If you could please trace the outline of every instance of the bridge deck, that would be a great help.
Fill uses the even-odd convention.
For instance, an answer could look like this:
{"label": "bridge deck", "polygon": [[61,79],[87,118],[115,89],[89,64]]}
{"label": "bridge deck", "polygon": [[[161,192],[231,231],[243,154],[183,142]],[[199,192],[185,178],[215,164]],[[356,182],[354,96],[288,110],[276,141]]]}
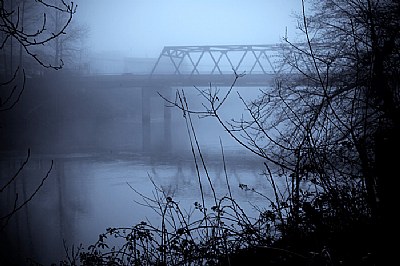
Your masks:
{"label": "bridge deck", "polygon": [[[208,86],[211,84],[214,86],[231,86],[235,78],[235,74],[221,74],[217,75],[213,74],[207,75],[172,75],[174,74],[144,75],[122,74],[120,75],[93,75],[79,78],[79,81],[91,87],[113,88],[124,87],[175,87]],[[274,84],[277,77],[275,74],[253,74],[249,75],[245,75],[237,80],[236,86],[245,87],[255,87],[270,86]]]}

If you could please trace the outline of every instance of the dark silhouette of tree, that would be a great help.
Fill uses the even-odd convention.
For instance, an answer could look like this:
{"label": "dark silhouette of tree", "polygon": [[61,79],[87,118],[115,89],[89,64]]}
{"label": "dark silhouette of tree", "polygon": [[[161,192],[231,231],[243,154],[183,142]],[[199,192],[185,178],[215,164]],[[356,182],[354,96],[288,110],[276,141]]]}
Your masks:
{"label": "dark silhouette of tree", "polygon": [[[355,195],[350,184],[357,180],[361,181],[357,188],[361,203],[365,205],[371,223],[376,224],[375,231],[368,235],[375,238],[379,255],[388,254],[388,246],[384,237],[397,230],[393,223],[392,216],[396,199],[393,184],[397,171],[395,155],[399,149],[400,124],[399,77],[400,35],[398,31],[400,24],[400,5],[398,1],[352,0],[354,1],[329,0],[327,1],[313,1],[312,15],[307,18],[303,0],[303,12],[300,27],[305,36],[306,47],[293,46],[287,59],[312,82],[317,85],[313,88],[308,87],[305,94],[299,89],[283,90],[301,97],[295,105],[288,104],[299,117],[311,116],[303,130],[305,143],[305,155],[312,158],[311,162],[318,166],[311,169],[324,173],[327,177],[320,176],[321,182],[325,180],[335,181],[339,175],[346,180],[344,188],[331,191],[326,195],[334,195],[347,190],[349,200]],[[356,218],[354,210],[360,210],[359,206],[354,206],[346,216]],[[344,206],[341,194],[331,200]],[[336,168],[334,172],[327,173],[330,164]],[[306,62],[297,63],[302,55]],[[316,153],[317,149],[325,152],[323,154]],[[320,140],[322,134],[328,137]],[[350,168],[352,172],[344,172]]]}
{"label": "dark silhouette of tree", "polygon": [[389,255],[390,244],[385,238],[397,230],[392,218],[395,209],[396,195],[393,183],[398,172],[396,155],[399,149],[400,123],[399,84],[400,4],[396,1],[358,0],[335,0],[311,1],[310,7],[302,0],[303,9],[299,16],[298,25],[303,37],[294,41],[285,38],[282,46],[283,62],[292,73],[281,74],[276,80],[276,87],[263,89],[258,99],[247,102],[238,94],[248,112],[239,119],[225,120],[219,112],[227,97],[232,94],[236,80],[242,75],[236,73],[235,82],[225,95],[218,95],[218,89],[198,90],[206,101],[204,110],[189,110],[177,101],[169,102],[187,112],[216,118],[227,132],[243,146],[266,160],[267,174],[272,172],[275,178],[281,178],[286,187],[276,191],[276,200],[273,207],[281,221],[282,242],[299,252],[327,253],[325,247],[331,248],[336,261],[330,259],[330,263],[360,263],[364,259],[378,263]]}
{"label": "dark silhouette of tree", "polygon": [[[0,47],[3,51],[3,55],[8,52],[10,56],[10,63],[14,62],[13,54],[14,44],[15,43],[19,46],[32,58],[43,67],[47,68],[60,69],[64,63],[60,60],[52,64],[47,62],[36,53],[36,48],[43,46],[65,34],[65,31],[72,20],[72,17],[76,10],[76,5],[62,1],[54,1],[49,3],[46,1],[38,0],[35,5],[30,4],[30,10],[35,10],[37,20],[39,17],[40,24],[35,24],[36,28],[32,29],[26,25],[24,25],[28,2],[24,0],[18,1],[11,0],[9,1],[1,1],[1,25],[0,23],[2,38]],[[49,25],[47,13],[51,12],[56,12],[65,18],[55,29],[50,25]]]}
{"label": "dark silhouette of tree", "polygon": [[[53,1],[38,0],[34,1],[22,0],[0,0],[0,53],[1,57],[0,70],[0,119],[11,111],[19,101],[25,89],[27,77],[43,71],[39,69],[60,70],[63,66],[62,58],[52,64],[41,50],[55,40],[63,36],[76,10],[76,6],[73,2],[67,3],[63,0]],[[0,243],[1,249],[0,264],[13,264],[18,262],[12,260],[17,259],[7,252],[14,252],[7,242],[7,226],[12,220],[37,194],[44,184],[53,168],[53,161],[51,161],[49,168],[43,175],[43,177],[33,190],[24,192],[22,198],[18,192],[18,180],[31,157],[31,152],[29,148],[27,154],[16,171],[7,178],[2,177],[0,188],[0,195],[2,203],[0,211]],[[48,13],[60,13],[66,18],[54,31],[48,21]]]}
{"label": "dark silhouette of tree", "polygon": [[[76,5],[72,2],[67,4],[64,0],[48,2],[49,1],[38,0],[34,2],[23,0],[11,0],[7,1],[0,1],[0,48],[2,57],[0,87],[0,115],[5,115],[6,112],[11,110],[18,103],[25,88],[26,78],[24,58],[28,57],[44,68],[57,70],[62,68],[63,64],[62,60],[53,64],[48,62],[37,53],[38,49],[49,44],[52,41],[65,34],[66,29],[70,23],[76,10]],[[18,194],[15,195],[14,204],[8,209],[1,210],[0,217],[0,231],[4,230],[13,215],[24,207],[37,193],[47,178],[53,166],[52,161],[49,169],[37,187],[27,198],[22,200],[18,198]],[[13,175],[0,186],[0,195],[4,195],[7,190],[16,180],[28,162],[30,157],[30,150],[28,149],[27,156],[15,174]],[[48,24],[48,12],[56,12],[66,17],[66,18],[59,27],[54,32]],[[32,19],[32,14],[36,14],[36,19],[39,17],[33,24],[27,23],[28,19]]]}

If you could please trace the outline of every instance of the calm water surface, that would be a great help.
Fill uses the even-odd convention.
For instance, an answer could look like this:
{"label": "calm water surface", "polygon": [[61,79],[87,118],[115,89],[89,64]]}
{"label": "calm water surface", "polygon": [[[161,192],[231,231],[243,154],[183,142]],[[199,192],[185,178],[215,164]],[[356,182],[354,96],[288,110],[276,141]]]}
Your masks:
{"label": "calm water surface", "polygon": [[[149,208],[141,205],[142,198],[131,189],[130,185],[142,194],[152,197],[155,190],[150,178],[170,196],[186,209],[193,208],[193,203],[201,200],[198,179],[193,158],[190,154],[178,156],[173,155],[161,156],[154,156],[139,154],[87,154],[31,156],[29,162],[13,184],[1,194],[1,210],[12,208],[17,193],[19,203],[28,198],[39,184],[49,168],[53,158],[54,164],[49,177],[43,186],[31,202],[11,219],[5,233],[0,236],[7,238],[10,244],[8,252],[21,258],[30,257],[47,266],[64,258],[63,239],[69,248],[73,245],[78,246],[81,242],[86,246],[96,241],[100,233],[104,232],[107,227],[130,226],[146,219],[155,225],[159,224],[159,217]],[[272,191],[262,173],[263,169],[262,162],[251,154],[236,149],[225,151],[227,174],[233,197],[252,215],[257,215],[251,204],[268,207],[266,200],[250,191],[243,191],[238,186],[242,183],[255,188],[266,195],[271,195]],[[209,153],[204,153],[207,169],[218,197],[228,194],[223,163],[220,151],[214,151]],[[23,157],[13,158],[9,156],[1,159],[1,185],[17,170],[23,161]],[[199,168],[206,198],[212,199],[212,193],[202,167]]]}

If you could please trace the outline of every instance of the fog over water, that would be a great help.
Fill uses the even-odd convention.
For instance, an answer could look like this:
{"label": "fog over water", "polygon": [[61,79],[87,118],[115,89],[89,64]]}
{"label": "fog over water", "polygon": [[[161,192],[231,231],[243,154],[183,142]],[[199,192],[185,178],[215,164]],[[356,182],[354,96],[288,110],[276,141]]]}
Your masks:
{"label": "fog over water", "polygon": [[[204,0],[200,1],[178,0],[120,0],[116,1],[96,0],[77,0],[78,8],[74,20],[88,28],[80,63],[86,66],[79,74],[66,72],[49,72],[39,78],[31,76],[27,78],[26,90],[13,110],[1,118],[0,180],[2,185],[19,170],[30,148],[30,159],[12,185],[1,194],[0,206],[4,211],[13,206],[17,193],[20,201],[26,200],[36,189],[54,161],[49,177],[31,202],[11,219],[4,237],[9,238],[10,246],[4,251],[21,258],[29,256],[47,265],[64,257],[63,238],[70,245],[89,244],[98,239],[98,234],[111,226],[128,226],[146,219],[157,222],[157,216],[150,210],[136,203],[140,198],[127,184],[147,195],[152,195],[153,187],[150,177],[174,198],[189,208],[200,196],[187,128],[182,112],[176,108],[169,108],[171,119],[166,121],[165,101],[155,93],[159,86],[161,93],[164,84],[157,84],[149,100],[151,147],[145,145],[142,87],[122,84],[118,79],[114,87],[99,86],[101,76],[116,75],[147,74],[165,46],[272,44],[279,43],[284,35],[296,37],[293,12],[300,12],[300,0],[257,0],[252,1]],[[265,204],[265,199],[250,192],[239,189],[239,184],[246,184],[266,194],[273,193],[261,173],[263,161],[236,143],[214,119],[193,117],[196,133],[218,195],[226,195],[227,191],[224,167],[221,156],[221,141],[226,153],[226,167],[233,193],[251,213],[251,203]],[[240,118],[246,110],[235,92],[239,93],[247,100],[255,99],[262,87],[237,87],[220,112],[225,119]],[[190,107],[201,110],[203,101],[193,86],[167,88],[166,94],[174,99],[176,89],[185,91]],[[165,139],[167,129],[171,132],[170,141]],[[218,88],[223,92],[227,90],[226,86]],[[210,197],[210,189],[204,191]]]}

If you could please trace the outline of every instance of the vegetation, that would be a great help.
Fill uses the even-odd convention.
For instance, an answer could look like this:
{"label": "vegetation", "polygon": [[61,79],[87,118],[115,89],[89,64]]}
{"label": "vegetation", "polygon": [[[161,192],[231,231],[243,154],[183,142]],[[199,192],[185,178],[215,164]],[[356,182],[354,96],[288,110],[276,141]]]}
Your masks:
{"label": "vegetation", "polygon": [[[213,193],[212,202],[207,202],[204,196],[194,204],[194,209],[186,210],[154,183],[154,198],[132,189],[142,197],[143,203],[160,215],[160,226],[145,222],[126,228],[108,228],[92,246],[68,249],[64,265],[241,265],[245,264],[286,265],[385,265],[393,259],[392,243],[386,239],[397,230],[393,220],[396,198],[393,182],[397,172],[395,155],[399,148],[400,125],[399,102],[399,23],[400,5],[397,1],[359,0],[334,0],[312,1],[311,15],[306,14],[306,1],[302,0],[303,10],[299,17],[299,29],[303,34],[301,40],[284,39],[283,52],[284,62],[292,71],[291,75],[278,76],[274,87],[263,89],[257,99],[247,103],[238,92],[247,113],[239,119],[226,120],[219,114],[228,97],[232,97],[237,79],[244,75],[236,73],[232,86],[224,94],[211,86],[206,90],[197,89],[204,101],[202,110],[191,110],[183,91],[177,91],[175,99],[164,99],[171,105],[181,110],[186,123],[201,192],[208,185]],[[216,119],[230,136],[245,148],[264,159],[265,179],[274,190],[273,198],[263,195],[270,204],[259,209],[259,217],[249,217],[229,192],[225,197],[217,197],[210,179],[192,121],[193,114]],[[241,189],[259,193],[257,189],[241,184]],[[226,177],[226,185],[230,191],[229,177]],[[199,168],[205,169],[205,176],[200,174]]]}
{"label": "vegetation", "polygon": [[[391,220],[395,198],[392,182],[396,172],[395,154],[398,150],[399,122],[399,3],[395,1],[353,0],[312,1],[310,17],[306,12],[306,3],[302,1],[303,10],[299,17],[299,29],[305,38],[295,41],[284,39],[284,62],[292,71],[292,76],[278,76],[275,88],[263,89],[260,97],[250,102],[242,100],[247,112],[240,120],[224,120],[219,111],[228,97],[233,93],[236,80],[243,75],[235,73],[235,80],[227,93],[223,95],[216,89],[198,90],[205,101],[204,110],[193,110],[189,108],[183,92],[178,91],[175,100],[165,99],[172,105],[182,110],[191,141],[193,156],[197,166],[206,168],[191,120],[192,114],[216,118],[223,128],[240,144],[265,160],[265,176],[275,192],[268,208],[261,210],[254,221],[242,211],[231,195],[221,198],[214,197],[214,202],[207,206],[205,200],[195,204],[195,211],[189,214],[180,209],[178,204],[155,185],[155,199],[142,195],[147,205],[157,210],[161,218],[161,228],[144,222],[130,228],[109,228],[89,250],[81,250],[70,263],[75,264],[79,257],[82,264],[151,265],[241,265],[252,261],[269,265],[381,265],[393,255],[386,237],[396,230]],[[112,236],[123,243],[109,248],[106,241]],[[256,189],[241,183],[241,188],[258,193]],[[206,173],[205,180],[212,189],[210,180]],[[205,186],[199,174],[199,187]],[[277,180],[283,181],[284,186],[277,186]]]}
{"label": "vegetation", "polygon": [[[48,59],[41,51],[60,38],[68,27],[76,10],[76,4],[57,1],[48,2],[40,0],[33,1],[19,0],[0,0],[0,54],[1,58],[0,69],[0,121],[15,107],[20,100],[26,87],[27,77],[40,73],[45,69],[60,70],[64,64],[60,57],[54,64],[49,63]],[[45,182],[53,168],[53,161],[51,161],[49,168],[43,175],[42,179],[32,191],[24,191],[24,197],[19,197],[17,181],[30,159],[32,151],[27,147],[27,154],[14,174],[10,176],[0,184],[1,207],[0,212],[0,264],[5,265],[10,263],[7,252],[8,247],[6,230],[9,223],[16,214],[34,198]],[[63,16],[64,20],[59,22],[59,27],[53,31],[48,29],[49,24],[48,17],[50,13]]]}

